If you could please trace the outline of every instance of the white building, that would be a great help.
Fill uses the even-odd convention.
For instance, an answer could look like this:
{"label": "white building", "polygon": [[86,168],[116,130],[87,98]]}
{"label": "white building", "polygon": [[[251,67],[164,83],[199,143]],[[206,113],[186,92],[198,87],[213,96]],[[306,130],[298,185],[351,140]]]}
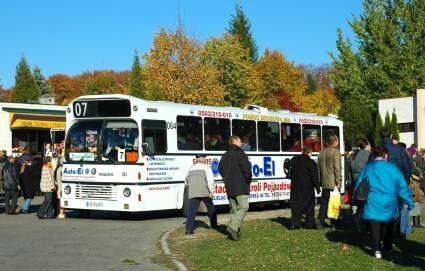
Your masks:
{"label": "white building", "polygon": [[412,144],[417,144],[419,149],[425,148],[425,127],[424,123],[425,117],[425,89],[418,89],[415,96],[399,98],[379,100],[379,114],[384,122],[387,111],[391,117],[394,110],[397,117],[400,134],[400,142],[404,142],[408,147]]}
{"label": "white building", "polygon": [[[19,148],[28,147],[31,153],[42,153],[44,148],[44,143],[51,143],[50,129],[54,129],[65,128],[65,114],[66,106],[35,104],[13,103],[0,103],[0,150],[6,150],[8,154]],[[64,140],[62,138],[57,138],[56,141]]]}

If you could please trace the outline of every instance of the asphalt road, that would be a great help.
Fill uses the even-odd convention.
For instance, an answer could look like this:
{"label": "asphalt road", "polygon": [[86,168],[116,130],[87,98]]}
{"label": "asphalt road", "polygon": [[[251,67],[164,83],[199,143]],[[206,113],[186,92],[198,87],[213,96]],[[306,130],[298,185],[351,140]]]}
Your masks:
{"label": "asphalt road", "polygon": [[[16,270],[110,270],[168,270],[167,268],[152,263],[151,258],[159,253],[158,241],[163,233],[176,226],[183,225],[184,219],[177,212],[166,212],[151,214],[143,214],[132,216],[122,216],[118,213],[95,212],[91,214],[90,218],[80,218],[77,212],[69,213],[70,217],[65,219],[39,220],[35,214],[5,215],[1,205],[0,210],[0,269],[9,271]],[[40,204],[42,199],[36,197],[35,205]],[[20,198],[19,206],[22,204],[22,198]]]}

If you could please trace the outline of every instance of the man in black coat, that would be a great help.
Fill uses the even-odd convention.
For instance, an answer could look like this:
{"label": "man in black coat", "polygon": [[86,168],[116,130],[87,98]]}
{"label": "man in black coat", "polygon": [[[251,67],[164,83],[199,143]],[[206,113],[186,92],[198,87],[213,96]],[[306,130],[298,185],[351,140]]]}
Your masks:
{"label": "man in black coat", "polygon": [[16,167],[15,162],[15,158],[9,155],[7,162],[3,168],[2,172],[3,180],[3,189],[5,192],[5,213],[11,215],[17,214],[16,210],[17,204],[18,191],[20,190],[20,181]]}
{"label": "man in black coat", "polygon": [[219,172],[223,179],[226,189],[227,195],[231,209],[231,217],[229,226],[227,227],[227,231],[230,237],[231,238],[236,241],[240,240],[239,230],[242,222],[249,208],[248,198],[250,193],[250,184],[252,176],[251,165],[246,154],[241,148],[242,144],[241,139],[237,136],[231,136],[229,139],[229,148],[227,152],[223,154],[219,164]]}
{"label": "man in black coat", "polygon": [[318,194],[320,190],[317,165],[315,161],[311,159],[312,151],[311,146],[304,146],[302,150],[302,154],[294,157],[291,160],[291,173],[290,171],[291,185],[290,197],[291,211],[292,215],[290,229],[299,229],[301,225],[301,215],[306,215],[306,228],[313,228],[314,224],[314,205],[315,199],[314,188]]}

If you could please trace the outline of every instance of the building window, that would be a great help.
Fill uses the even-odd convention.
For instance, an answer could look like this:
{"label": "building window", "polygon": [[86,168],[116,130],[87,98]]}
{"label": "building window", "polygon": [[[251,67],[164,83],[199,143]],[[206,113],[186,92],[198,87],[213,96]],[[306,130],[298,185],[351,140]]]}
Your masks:
{"label": "building window", "polygon": [[407,123],[398,123],[399,131],[400,133],[411,132],[415,132],[415,127],[414,122],[411,122]]}

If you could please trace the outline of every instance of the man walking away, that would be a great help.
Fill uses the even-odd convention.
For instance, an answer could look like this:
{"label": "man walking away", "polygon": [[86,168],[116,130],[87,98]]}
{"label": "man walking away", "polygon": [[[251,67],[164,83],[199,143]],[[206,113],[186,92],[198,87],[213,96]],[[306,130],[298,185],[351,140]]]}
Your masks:
{"label": "man walking away", "polygon": [[294,157],[291,161],[291,189],[290,193],[291,213],[292,215],[290,229],[299,229],[301,225],[301,215],[306,214],[306,228],[311,229],[314,225],[314,207],[315,199],[314,188],[319,195],[320,190],[317,165],[315,161],[311,159],[312,151],[311,146],[304,146],[302,150],[302,154]]}
{"label": "man walking away", "polygon": [[388,151],[388,162],[394,163],[403,174],[405,178],[407,184],[408,184],[412,170],[412,167],[407,154],[405,150],[401,146],[397,144],[393,144],[391,137],[391,129],[384,127],[380,130],[381,141],[381,145],[385,147]]}
{"label": "man walking away", "polygon": [[212,174],[211,168],[205,164],[206,160],[204,155],[196,155],[196,162],[189,170],[186,179],[188,185],[189,191],[189,197],[188,212],[186,224],[186,235],[193,234],[194,226],[194,220],[201,201],[205,203],[208,211],[208,216],[210,220],[210,224],[211,228],[217,228],[217,217],[215,208],[213,204],[212,199],[214,188],[214,178]]}
{"label": "man walking away", "polygon": [[[328,146],[319,153],[318,161],[319,171],[320,180],[322,188],[321,203],[318,216],[316,222],[316,228],[321,229],[323,226],[324,221],[327,216],[327,212],[330,195],[330,193],[335,187],[339,188],[341,183],[342,178],[341,171],[341,159],[339,149],[339,141],[337,135],[333,135],[328,138],[327,142]],[[336,221],[331,220],[331,222],[335,227],[339,226]]]}
{"label": "man walking away", "polygon": [[2,185],[5,192],[5,213],[11,215],[19,214],[16,212],[18,192],[20,189],[20,185],[18,173],[16,169],[14,156],[9,156],[5,165],[2,171],[2,175],[4,180]]}
{"label": "man walking away", "polygon": [[250,184],[252,176],[251,169],[251,165],[246,154],[241,148],[242,144],[241,139],[237,136],[231,136],[229,139],[229,147],[227,152],[223,154],[219,164],[219,172],[223,179],[226,189],[227,196],[229,200],[231,217],[229,226],[226,229],[231,239],[236,241],[240,240],[240,227],[245,216],[249,208],[248,198],[250,191]]}

